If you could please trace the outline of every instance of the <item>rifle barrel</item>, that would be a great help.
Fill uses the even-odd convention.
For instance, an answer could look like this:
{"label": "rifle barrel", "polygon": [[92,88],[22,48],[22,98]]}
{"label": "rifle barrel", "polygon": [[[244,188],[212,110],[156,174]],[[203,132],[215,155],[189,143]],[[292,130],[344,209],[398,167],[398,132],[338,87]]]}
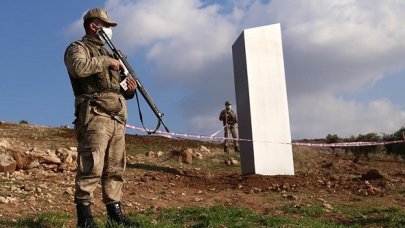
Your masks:
{"label": "rifle barrel", "polygon": [[142,96],[148,104],[161,124],[162,124],[167,132],[169,132],[169,130],[164,122],[162,118],[164,115],[164,113],[160,112],[157,106],[150,95],[149,94],[146,90],[129,63],[126,58],[120,50],[116,49],[114,45],[102,29],[98,29],[97,33],[103,41],[104,40],[109,47],[113,53],[114,56],[121,61],[126,69],[129,73],[130,74],[129,76],[133,77],[137,83],[138,88],[137,88],[140,92]]}

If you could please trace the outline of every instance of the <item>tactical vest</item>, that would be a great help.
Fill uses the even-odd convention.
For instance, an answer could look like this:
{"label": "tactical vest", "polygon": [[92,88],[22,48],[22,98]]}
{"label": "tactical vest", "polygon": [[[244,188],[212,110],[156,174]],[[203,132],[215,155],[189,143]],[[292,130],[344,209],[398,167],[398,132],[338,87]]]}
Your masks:
{"label": "tactical vest", "polygon": [[[115,92],[119,93],[120,89],[120,85],[121,77],[117,71],[113,71],[108,69],[101,72],[87,77],[79,78],[74,78],[70,76],[70,78],[75,97],[85,94],[91,94],[97,92],[103,92],[108,91]],[[82,39],[81,41],[76,41],[71,45],[79,45],[83,47],[90,53],[90,57],[111,56],[107,50],[103,47],[96,44],[86,39]]]}

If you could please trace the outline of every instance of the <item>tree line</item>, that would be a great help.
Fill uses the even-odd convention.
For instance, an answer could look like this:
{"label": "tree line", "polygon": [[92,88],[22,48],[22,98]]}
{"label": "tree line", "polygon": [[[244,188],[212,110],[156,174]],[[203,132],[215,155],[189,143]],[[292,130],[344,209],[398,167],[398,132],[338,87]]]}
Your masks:
{"label": "tree line", "polygon": [[[325,143],[333,143],[356,142],[388,142],[400,140],[405,140],[404,136],[405,134],[405,127],[402,127],[397,131],[391,134],[384,134],[380,136],[376,133],[360,134],[357,136],[352,136],[348,138],[341,138],[335,134],[328,134],[325,139]],[[405,142],[401,143],[397,143],[381,145],[364,146],[350,147],[344,147],[340,148],[346,152],[350,152],[358,157],[364,155],[367,159],[370,154],[375,153],[384,153],[398,157],[401,157],[405,159]]]}

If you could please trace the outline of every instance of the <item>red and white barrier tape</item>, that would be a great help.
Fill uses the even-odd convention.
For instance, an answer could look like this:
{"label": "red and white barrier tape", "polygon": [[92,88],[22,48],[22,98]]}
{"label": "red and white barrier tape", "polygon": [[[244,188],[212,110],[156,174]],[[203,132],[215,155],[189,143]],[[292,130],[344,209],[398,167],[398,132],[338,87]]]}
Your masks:
{"label": "red and white barrier tape", "polygon": [[[225,138],[226,137],[214,136],[217,134],[223,130],[224,129],[220,129],[220,130],[213,134],[209,136],[207,135],[202,135],[183,133],[177,133],[171,132],[169,133],[158,130],[154,133],[162,136],[171,138],[172,137],[181,137],[188,138],[201,139],[220,140],[224,140]],[[132,129],[142,131],[144,132],[149,131],[154,131],[151,129],[146,128],[146,130],[143,128],[130,125],[126,124],[126,127]]]}
{"label": "red and white barrier tape", "polygon": [[[285,143],[277,142],[279,144],[289,144],[299,146],[322,147],[355,147],[370,146],[383,145],[401,143],[405,143],[405,140],[395,140],[397,141],[375,142],[351,142],[333,143],[327,144],[329,143],[309,143],[297,142]],[[155,133],[162,136],[171,138],[174,137],[190,138],[197,139],[203,139],[216,140],[221,141],[227,139],[232,139],[227,137],[215,136],[224,129],[222,127],[220,130],[210,135],[203,135],[183,133],[175,133],[173,132],[169,133],[158,130]],[[134,126],[126,124],[126,127],[130,129],[142,131],[144,132],[149,131],[154,131],[152,130]],[[239,137],[238,141],[254,141],[249,139],[240,139]],[[271,142],[267,141],[265,142],[272,143],[277,143],[275,142]]]}
{"label": "red and white barrier tape", "polygon": [[376,142],[352,142],[332,143],[329,144],[325,143],[306,143],[296,142],[292,142],[293,145],[302,146],[322,147],[355,147],[370,146],[383,145],[400,143],[404,143],[404,140],[396,140],[396,141]]}

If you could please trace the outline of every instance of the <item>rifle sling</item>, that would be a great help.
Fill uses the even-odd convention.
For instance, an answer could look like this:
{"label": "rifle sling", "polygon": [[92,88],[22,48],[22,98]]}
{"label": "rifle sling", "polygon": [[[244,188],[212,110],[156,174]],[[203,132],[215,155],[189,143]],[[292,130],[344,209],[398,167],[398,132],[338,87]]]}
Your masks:
{"label": "rifle sling", "polygon": [[148,134],[152,134],[156,133],[156,132],[159,128],[161,124],[160,120],[158,120],[158,123],[156,129],[153,131],[151,131],[147,130],[145,126],[143,121],[143,117],[141,109],[139,100],[137,90],[135,90],[135,94],[137,102],[138,109],[139,113],[140,120],[144,129]]}

